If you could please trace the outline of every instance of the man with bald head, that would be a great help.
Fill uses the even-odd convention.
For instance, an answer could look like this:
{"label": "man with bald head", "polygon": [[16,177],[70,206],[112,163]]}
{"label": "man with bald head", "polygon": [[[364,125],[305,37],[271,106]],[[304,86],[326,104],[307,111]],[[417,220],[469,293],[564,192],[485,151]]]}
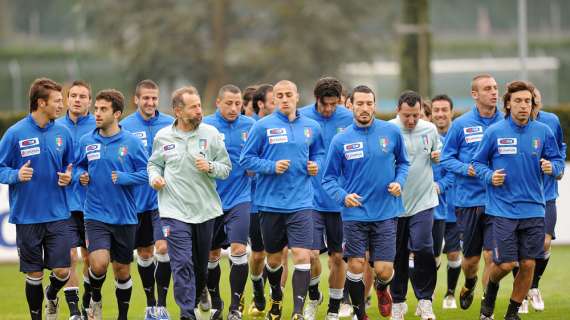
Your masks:
{"label": "man with bald head", "polygon": [[287,244],[293,253],[294,269],[292,281],[294,306],[292,319],[302,319],[303,307],[310,280],[310,250],[313,244],[312,233],[307,231],[312,230],[313,189],[311,185],[311,176],[317,175],[324,152],[320,125],[315,121],[298,113],[297,108],[299,97],[297,87],[292,81],[282,80],[276,84],[273,91],[277,111],[255,123],[250,131],[250,135],[243,148],[240,160],[240,165],[258,174],[257,186],[253,201],[259,208],[261,232],[265,249],[268,254],[266,268],[271,291],[270,307],[266,319],[281,319],[283,294],[280,284],[282,269],[281,251]]}

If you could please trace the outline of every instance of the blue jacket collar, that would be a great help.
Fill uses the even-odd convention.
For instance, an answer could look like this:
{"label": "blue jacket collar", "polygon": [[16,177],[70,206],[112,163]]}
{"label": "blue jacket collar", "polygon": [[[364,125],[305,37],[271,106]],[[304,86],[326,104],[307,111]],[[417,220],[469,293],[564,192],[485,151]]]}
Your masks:
{"label": "blue jacket collar", "polygon": [[159,111],[157,110],[155,111],[155,115],[149,119],[147,120],[143,117],[138,109],[134,112],[136,113],[135,117],[136,116],[138,120],[145,124],[151,125],[152,124],[156,121],[157,121],[160,115]]}
{"label": "blue jacket collar", "polygon": [[289,118],[279,110],[278,110],[273,113],[282,120],[286,122],[293,122],[300,118],[300,114],[298,110],[298,108],[295,113],[295,118],[293,121],[289,121]]}
{"label": "blue jacket collar", "polygon": [[529,119],[529,120],[526,124],[522,125],[517,124],[512,118],[512,115],[509,115],[507,119],[508,122],[512,128],[518,131],[524,131],[530,124],[532,120]]}
{"label": "blue jacket collar", "polygon": [[42,127],[39,126],[30,113],[27,117],[31,124],[38,130],[42,131],[46,131],[54,125],[54,120],[50,120],[46,125],[46,126],[42,128]]}
{"label": "blue jacket collar", "polygon": [[66,113],[66,120],[70,123],[75,124],[79,124],[83,122],[88,120],[91,116],[91,115],[92,114],[88,113],[84,116],[79,116],[76,123],[71,119],[69,115],[69,111],[67,112]]}
{"label": "blue jacket collar", "polygon": [[224,118],[218,108],[215,113],[215,116],[218,120],[227,125],[230,125],[237,122],[239,120],[240,116],[239,114],[238,116],[234,121],[230,121]]}
{"label": "blue jacket collar", "polygon": [[474,106],[472,109],[473,113],[475,116],[475,117],[481,121],[483,120],[481,119],[490,119],[494,121],[501,113],[496,106],[495,111],[495,112],[492,117],[488,118],[482,117],[480,114],[478,108],[477,110],[477,106]]}
{"label": "blue jacket collar", "polygon": [[112,136],[108,137],[103,137],[105,136],[100,135],[99,131],[100,129],[99,128],[95,128],[92,134],[92,137],[96,140],[103,143],[107,144],[115,142],[121,139],[124,135],[124,131],[120,125],[119,124],[120,131],[116,134]]}
{"label": "blue jacket collar", "polygon": [[354,120],[352,127],[353,125],[354,130],[361,133],[369,133],[373,132],[377,124],[378,120],[376,119],[374,119],[370,126],[364,127],[362,127],[356,124],[356,123]]}

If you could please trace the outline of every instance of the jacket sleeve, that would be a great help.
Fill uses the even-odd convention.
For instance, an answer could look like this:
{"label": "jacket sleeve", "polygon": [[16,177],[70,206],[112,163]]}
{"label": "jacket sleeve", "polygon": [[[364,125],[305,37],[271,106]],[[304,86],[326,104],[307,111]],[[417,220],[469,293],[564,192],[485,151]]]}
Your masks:
{"label": "jacket sleeve", "polygon": [[85,139],[81,138],[78,144],[79,148],[79,149],[76,153],[75,163],[74,178],[75,179],[79,179],[79,175],[80,177],[84,172],[88,172],[88,160],[86,154],[86,146]]}
{"label": "jacket sleeve", "polygon": [[315,126],[315,134],[313,142],[309,149],[309,160],[317,163],[319,169],[322,168],[323,160],[324,162],[325,152],[322,129],[318,126]]}
{"label": "jacket sleeve", "polygon": [[153,142],[152,152],[147,165],[148,183],[152,186],[152,181],[158,177],[162,177],[164,175],[165,161],[162,151],[162,145],[159,137],[156,137]]}
{"label": "jacket sleeve", "polygon": [[226,179],[229,175],[232,168],[231,161],[224,142],[223,142],[221,134],[217,134],[214,140],[212,160],[211,159],[213,168],[212,172],[207,174],[212,178],[219,179]]}
{"label": "jacket sleeve", "polygon": [[459,160],[460,147],[462,142],[461,129],[456,126],[453,122],[444,143],[441,156],[441,162],[445,169],[454,173],[461,175],[468,176],[468,172],[469,164],[463,162]]}
{"label": "jacket sleeve", "polygon": [[340,186],[339,180],[342,175],[342,163],[343,159],[342,154],[336,145],[335,145],[333,140],[328,152],[325,163],[325,168],[322,180],[321,182],[324,189],[327,192],[331,198],[335,200],[337,204],[344,207],[344,203],[345,197],[349,194]]}
{"label": "jacket sleeve", "polygon": [[453,184],[455,180],[455,174],[446,170],[442,168],[442,175],[440,179],[435,182],[438,184],[441,193],[445,193],[445,191],[452,187]]}
{"label": "jacket sleeve", "polygon": [[557,116],[556,118],[557,122],[556,130],[554,133],[558,147],[561,153],[561,157],[562,156],[564,160],[566,157],[567,146],[564,140],[563,130],[560,124],[559,118]]}
{"label": "jacket sleeve", "polygon": [[492,181],[493,171],[489,166],[489,159],[491,159],[493,155],[494,149],[495,139],[486,131],[473,158],[473,165],[476,173],[479,178],[487,184],[492,185]]}
{"label": "jacket sleeve", "polygon": [[20,168],[16,168],[16,163],[15,158],[18,153],[15,147],[17,142],[16,142],[12,133],[9,129],[0,141],[0,183],[7,184],[14,184],[19,183],[18,172]]}
{"label": "jacket sleeve", "polygon": [[265,135],[263,128],[256,123],[253,126],[250,131],[249,136],[242,150],[240,157],[240,165],[246,169],[260,174],[271,175],[275,174],[275,161],[260,158],[261,156]]}
{"label": "jacket sleeve", "polygon": [[553,169],[552,176],[557,177],[561,175],[564,171],[565,164],[563,156],[559,149],[556,139],[551,130],[547,130],[546,133],[545,143],[541,157],[551,161]]}
{"label": "jacket sleeve", "polygon": [[394,149],[395,153],[395,161],[396,171],[395,180],[400,186],[403,189],[407,178],[410,164],[408,158],[403,136],[401,133],[396,133],[396,144]]}
{"label": "jacket sleeve", "polygon": [[130,157],[132,172],[125,172],[117,171],[118,178],[116,183],[120,185],[138,185],[146,183],[148,181],[147,166],[148,158],[147,153],[141,141],[137,138],[133,136],[135,143],[132,144],[136,152]]}

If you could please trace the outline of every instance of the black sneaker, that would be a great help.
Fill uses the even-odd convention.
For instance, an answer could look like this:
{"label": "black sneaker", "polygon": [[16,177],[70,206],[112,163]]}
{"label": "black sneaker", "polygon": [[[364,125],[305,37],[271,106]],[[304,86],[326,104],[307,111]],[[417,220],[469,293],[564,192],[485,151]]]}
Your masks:
{"label": "black sneaker", "polygon": [[474,288],[469,289],[465,287],[462,288],[459,296],[460,306],[463,310],[467,310],[471,305],[473,301],[474,297],[475,289],[476,286],[472,287]]}
{"label": "black sneaker", "polygon": [[494,319],[494,315],[495,301],[488,301],[484,298],[481,302],[480,317],[481,320],[487,320]]}
{"label": "black sneaker", "polygon": [[506,320],[521,320],[521,319],[517,313],[513,313],[515,314],[506,314],[504,318]]}
{"label": "black sneaker", "polygon": [[270,308],[265,318],[267,320],[279,320],[281,319],[282,311],[282,301],[276,301],[272,299],[270,299]]}
{"label": "black sneaker", "polygon": [[223,320],[223,316],[224,304],[223,300],[219,300],[214,303],[212,303],[212,310],[215,310],[212,314],[211,320]]}

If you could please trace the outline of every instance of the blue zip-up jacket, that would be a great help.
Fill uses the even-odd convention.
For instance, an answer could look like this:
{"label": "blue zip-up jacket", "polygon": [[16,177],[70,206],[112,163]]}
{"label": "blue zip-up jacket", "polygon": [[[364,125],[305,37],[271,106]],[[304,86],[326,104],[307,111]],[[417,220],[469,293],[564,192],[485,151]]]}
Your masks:
{"label": "blue zip-up jacket", "polygon": [[[129,131],[140,139],[147,153],[148,158],[152,153],[152,148],[155,135],[162,128],[172,125],[174,118],[168,115],[156,111],[155,116],[147,120],[144,119],[138,110],[137,111],[123,119],[120,123],[123,129]],[[137,211],[139,214],[145,212],[158,209],[158,201],[156,191],[149,186],[151,185],[144,183],[146,184],[135,186],[135,199],[137,207]]]}
{"label": "blue zip-up jacket", "polygon": [[[148,155],[141,141],[131,133],[122,129],[112,137],[104,137],[99,134],[99,130],[95,129],[92,133],[82,137],[80,141],[80,153],[77,162],[80,173],[87,171],[90,178],[87,190],[84,212],[84,220],[94,220],[114,225],[133,224],[138,224],[137,210],[134,187],[148,182],[147,167]],[[111,177],[114,170],[119,176],[115,185]]]}
{"label": "blue zip-up jacket", "polygon": [[[388,191],[388,185],[393,182],[398,182],[403,189],[406,180],[410,164],[407,156],[405,144],[399,128],[393,124],[376,118],[370,127],[364,128],[354,124],[346,128],[346,130],[333,138],[327,157],[325,170],[322,182],[323,187],[334,200],[336,204],[342,207],[341,215],[343,221],[361,221],[365,222],[380,221],[396,217],[405,212],[402,197],[394,197]],[[345,197],[353,192],[361,196],[362,206],[349,208],[344,206]]]}
{"label": "blue zip-up jacket", "polygon": [[251,118],[241,115],[235,120],[231,122],[227,121],[218,110],[214,114],[204,118],[204,123],[210,124],[217,128],[222,136],[232,164],[232,169],[228,178],[223,180],[219,179],[216,180],[216,188],[222,202],[222,207],[224,211],[230,210],[238,204],[251,201],[251,179],[248,175],[244,167],[239,164],[239,160],[241,152],[248,137],[249,132],[255,121]]}
{"label": "blue zip-up jacket", "polygon": [[[335,112],[329,117],[323,117],[317,110],[317,103],[316,103],[300,108],[300,113],[318,122],[321,126],[325,150],[325,154],[328,154],[328,151],[333,138],[336,134],[344,131],[346,127],[350,126],[353,121],[353,114],[347,109],[341,106],[337,106]],[[311,178],[315,194],[314,201],[314,209],[323,212],[340,212],[341,208],[327,193],[322,186],[322,179],[324,170],[319,170],[318,175]]]}
{"label": "blue zip-up jacket", "polygon": [[[564,143],[564,137],[563,133],[558,116],[553,113],[541,111],[537,115],[536,120],[547,125],[551,129],[554,134],[557,143],[563,159],[566,159],[566,143]],[[544,175],[544,185],[545,199],[546,201],[555,200],[558,196],[558,180],[554,176]]]}
{"label": "blue zip-up jacket", "polygon": [[[9,193],[10,213],[9,222],[15,224],[31,224],[42,223],[67,219],[70,215],[65,188],[58,186],[58,177],[57,172],[65,172],[68,165],[74,161],[73,143],[71,134],[67,128],[52,121],[43,128],[39,127],[30,114],[10,127],[0,141],[0,183],[9,185]],[[27,161],[31,161],[30,167],[34,169],[32,178],[29,182],[20,183],[18,176],[18,171]]]}
{"label": "blue zip-up jacket", "polygon": [[[320,125],[315,121],[296,112],[296,117],[293,121],[289,121],[288,117],[279,111],[277,111],[261,119],[252,126],[247,140],[240,157],[240,165],[246,169],[258,173],[254,201],[260,211],[283,213],[290,213],[313,208],[313,189],[307,169],[308,160],[315,161],[319,166],[319,170],[323,170],[321,164],[324,150]],[[289,169],[279,176],[275,171],[275,165],[277,160],[290,160]]]}
{"label": "blue zip-up jacket", "polygon": [[[435,183],[439,186],[440,193],[438,196],[439,204],[434,211],[434,220],[446,220],[448,216],[448,206],[453,206],[453,204],[449,201],[448,196],[451,193],[455,179],[455,174],[446,170],[441,163],[432,163],[432,165]],[[440,142],[445,143],[445,135],[440,135]]]}
{"label": "blue zip-up jacket", "polygon": [[472,109],[453,121],[446,137],[441,156],[441,162],[445,169],[456,174],[455,187],[455,207],[474,207],[483,206],[485,202],[485,185],[476,177],[472,177],[468,175],[468,168],[472,161],[473,156],[483,138],[484,131],[492,124],[502,120],[504,116],[503,113],[497,110],[492,118],[487,118],[481,117],[476,106]]}
{"label": "blue zip-up jacket", "polygon": [[[482,142],[473,159],[474,164],[478,177],[488,186],[485,207],[486,214],[514,219],[519,219],[545,216],[545,200],[543,184],[543,173],[541,169],[540,159],[543,158],[551,161],[553,166],[553,176],[558,176],[564,168],[564,162],[552,131],[545,125],[536,121],[531,121],[523,126],[519,126],[510,117],[492,126],[486,131]],[[492,185],[492,177],[494,170],[503,169],[506,176],[503,185],[496,187]]]}
{"label": "blue zip-up jacket", "polygon": [[[55,122],[64,126],[70,130],[73,142],[74,158],[75,160],[79,155],[79,141],[82,136],[93,131],[96,127],[95,118],[92,114],[87,114],[86,116],[82,116],[77,119],[77,122],[73,122],[69,116],[69,111],[65,116],[58,119]],[[75,169],[72,183],[66,188],[67,199],[70,212],[71,211],[78,211],[83,212],[86,191],[86,187],[82,186],[79,181],[79,177],[76,173],[79,171]]]}

